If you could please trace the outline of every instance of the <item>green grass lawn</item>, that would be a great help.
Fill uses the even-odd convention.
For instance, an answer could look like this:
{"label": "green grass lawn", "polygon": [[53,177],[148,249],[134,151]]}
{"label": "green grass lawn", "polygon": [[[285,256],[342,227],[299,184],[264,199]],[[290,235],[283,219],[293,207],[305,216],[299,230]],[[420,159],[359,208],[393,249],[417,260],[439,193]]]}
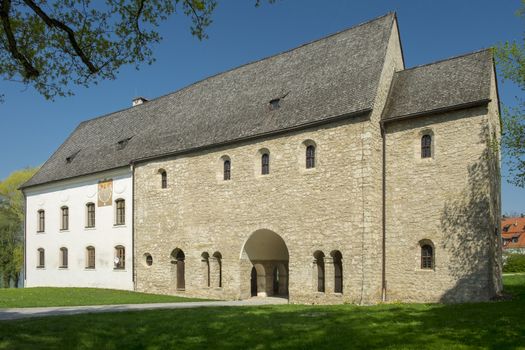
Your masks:
{"label": "green grass lawn", "polygon": [[149,303],[197,301],[203,299],[194,299],[171,296],[141,293],[135,292],[106,289],[86,288],[47,288],[39,287],[37,288],[5,289],[0,289],[0,308],[38,307],[55,306],[107,305],[108,304],[132,304]]}
{"label": "green grass lawn", "polygon": [[406,304],[368,306],[343,305],[333,306],[306,306],[290,305],[232,308],[207,308],[187,310],[165,310],[52,317],[0,322],[0,349],[209,349],[346,349],[350,348],[381,349],[525,349],[525,275],[505,276],[506,291],[514,294],[514,300],[507,301],[452,305]]}

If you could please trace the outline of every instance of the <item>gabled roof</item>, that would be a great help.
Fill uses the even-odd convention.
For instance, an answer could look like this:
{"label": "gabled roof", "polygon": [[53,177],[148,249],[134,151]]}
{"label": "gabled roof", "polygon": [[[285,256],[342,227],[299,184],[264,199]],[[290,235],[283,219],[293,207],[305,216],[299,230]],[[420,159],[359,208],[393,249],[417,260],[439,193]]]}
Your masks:
{"label": "gabled roof", "polygon": [[[27,187],[125,166],[134,160],[178,153],[249,138],[330,120],[336,117],[371,111],[385,58],[387,45],[395,18],[393,13],[382,17],[288,51],[208,78],[175,92],[140,105],[81,123],[53,155],[23,187]],[[280,107],[272,111],[269,101],[280,97]],[[126,139],[124,147],[116,145]]]}
{"label": "gabled roof", "polygon": [[514,217],[512,218],[506,218],[502,219],[501,224],[501,231],[503,239],[508,239],[517,238],[518,242],[513,242],[511,241],[505,244],[505,241],[503,246],[505,249],[514,248],[525,248],[525,218],[519,217]]}
{"label": "gabled roof", "polygon": [[492,53],[489,49],[472,53],[401,71],[395,73],[388,102],[383,115],[384,121],[427,114],[444,110],[464,107],[487,103],[490,98],[490,88],[493,65]]}

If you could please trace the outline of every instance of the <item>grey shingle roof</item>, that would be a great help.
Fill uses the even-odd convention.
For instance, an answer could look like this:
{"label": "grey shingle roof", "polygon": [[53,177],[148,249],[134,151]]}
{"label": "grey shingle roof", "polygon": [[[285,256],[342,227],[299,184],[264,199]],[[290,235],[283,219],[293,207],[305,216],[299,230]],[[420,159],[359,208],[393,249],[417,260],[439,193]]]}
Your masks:
{"label": "grey shingle roof", "polygon": [[[255,136],[326,120],[337,116],[365,111],[372,108],[395,15],[389,14],[374,20],[288,51],[208,78],[175,92],[140,105],[81,123],[36,174],[22,187],[27,187],[124,166],[134,160],[180,152]],[[270,110],[269,101],[282,95],[281,106],[278,110]],[[124,149],[117,150],[117,141],[131,138]],[[65,160],[78,151],[70,163]]]}
{"label": "grey shingle roof", "polygon": [[396,73],[392,85],[388,102],[383,115],[383,120],[393,119],[403,117],[408,117],[439,110],[454,107],[465,106],[473,103],[485,101],[490,98],[490,83],[493,61],[490,49],[452,58],[426,65],[404,70]]}

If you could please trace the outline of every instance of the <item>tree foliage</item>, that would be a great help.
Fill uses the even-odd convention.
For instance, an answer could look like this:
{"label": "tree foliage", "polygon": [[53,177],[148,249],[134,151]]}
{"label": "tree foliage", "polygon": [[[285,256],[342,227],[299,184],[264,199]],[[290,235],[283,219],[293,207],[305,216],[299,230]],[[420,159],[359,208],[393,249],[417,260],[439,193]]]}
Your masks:
{"label": "tree foliage", "polygon": [[9,281],[13,280],[16,286],[23,264],[23,233],[24,211],[24,200],[22,192],[17,189],[35,173],[37,169],[33,168],[29,168],[14,172],[3,181],[0,182],[0,273],[3,277],[4,282],[4,286],[9,286]]}
{"label": "tree foliage", "polygon": [[[505,106],[503,110],[503,124],[502,147],[507,164],[509,168],[509,176],[508,181],[520,187],[525,187],[525,99],[521,96],[516,96],[516,105],[512,107]],[[516,84],[523,94],[525,90],[525,32],[523,38],[519,41],[507,42],[496,48],[495,55],[500,73],[504,79],[509,80]],[[525,0],[522,0],[522,6],[516,14],[525,20]]]}
{"label": "tree foliage", "polygon": [[[207,37],[205,30],[212,22],[212,14],[217,5],[217,0],[107,0],[103,1],[81,0],[0,0],[0,76],[7,80],[19,82],[31,86],[48,99],[72,94],[71,87],[75,85],[88,86],[102,79],[114,79],[123,65],[132,64],[138,68],[143,63],[151,64],[154,60],[152,47],[162,40],[158,30],[160,24],[173,14],[180,12],[191,19],[190,32],[200,40]],[[261,0],[255,0],[255,6],[259,6]]]}

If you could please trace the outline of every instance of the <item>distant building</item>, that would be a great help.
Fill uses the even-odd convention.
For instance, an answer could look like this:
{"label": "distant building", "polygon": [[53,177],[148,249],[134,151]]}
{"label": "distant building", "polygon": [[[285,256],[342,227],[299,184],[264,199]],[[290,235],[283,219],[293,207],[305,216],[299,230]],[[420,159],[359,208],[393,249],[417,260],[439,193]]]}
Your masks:
{"label": "distant building", "polygon": [[491,146],[500,136],[499,103],[492,51],[485,50],[406,69],[395,14],[390,14],[285,52],[218,74],[157,99],[136,98],[133,107],[83,122],[23,188],[26,195],[26,286],[88,286],[134,289],[138,291],[226,299],[241,299],[274,295],[288,297],[291,302],[322,303],[376,303],[382,301],[470,301],[490,299],[501,290],[501,260],[499,155]]}
{"label": "distant building", "polygon": [[506,253],[514,253],[525,254],[525,217],[515,217],[513,218],[507,217],[501,219],[501,227],[503,246],[503,251]]}

